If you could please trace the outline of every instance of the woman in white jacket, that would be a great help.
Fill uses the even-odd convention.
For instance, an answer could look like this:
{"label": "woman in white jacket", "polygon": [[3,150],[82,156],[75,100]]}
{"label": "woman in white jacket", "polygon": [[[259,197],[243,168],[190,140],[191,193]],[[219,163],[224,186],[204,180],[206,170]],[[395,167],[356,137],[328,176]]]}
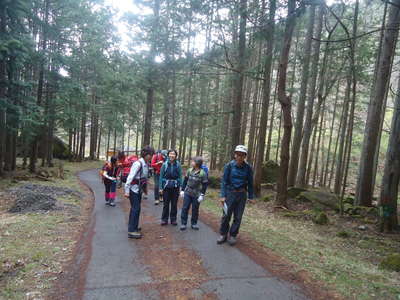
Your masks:
{"label": "woman in white jacket", "polygon": [[147,195],[147,180],[149,172],[149,164],[154,153],[154,148],[147,146],[142,149],[141,153],[141,157],[138,161],[134,162],[130,170],[125,186],[125,197],[129,198],[131,205],[128,224],[128,237],[138,239],[142,237],[142,235],[139,229],[139,221],[141,209],[141,202],[143,192]]}

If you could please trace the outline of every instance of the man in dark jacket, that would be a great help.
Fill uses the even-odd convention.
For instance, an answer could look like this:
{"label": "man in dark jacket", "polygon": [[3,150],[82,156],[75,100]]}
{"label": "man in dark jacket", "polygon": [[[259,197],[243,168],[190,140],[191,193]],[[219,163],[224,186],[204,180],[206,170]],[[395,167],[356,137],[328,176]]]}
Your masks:
{"label": "man in dark jacket", "polygon": [[[223,176],[221,182],[221,203],[223,206],[223,214],[221,222],[220,231],[221,236],[217,241],[218,245],[227,241],[232,246],[236,244],[236,237],[239,232],[239,230],[247,199],[254,199],[253,182],[253,171],[251,166],[245,161],[247,154],[247,149],[244,145],[239,145],[235,148],[234,159],[225,166]],[[229,224],[233,213],[233,224]]]}

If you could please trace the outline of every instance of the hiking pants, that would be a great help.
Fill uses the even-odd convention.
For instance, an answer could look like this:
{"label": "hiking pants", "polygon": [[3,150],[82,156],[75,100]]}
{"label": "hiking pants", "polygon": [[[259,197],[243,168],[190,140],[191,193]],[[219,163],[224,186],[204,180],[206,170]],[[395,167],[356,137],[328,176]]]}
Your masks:
{"label": "hiking pants", "polygon": [[132,191],[130,191],[129,198],[131,206],[130,211],[128,225],[128,232],[137,232],[138,230],[139,224],[139,220],[141,209],[141,202],[142,194],[141,192],[137,193],[135,193]]}
{"label": "hiking pants", "polygon": [[[230,191],[227,194],[226,200],[225,202],[227,206],[227,214],[223,213],[220,229],[220,234],[226,236],[229,231],[231,237],[236,237],[239,232],[240,227],[242,218],[247,200],[247,191],[240,192],[236,192]],[[233,222],[230,227],[230,221],[233,213]]]}
{"label": "hiking pants", "polygon": [[159,187],[159,182],[160,174],[154,173],[154,198],[155,200],[159,200],[160,196]]}
{"label": "hiking pants", "polygon": [[177,218],[177,204],[179,196],[179,189],[178,187],[176,188],[167,188],[163,190],[163,207],[162,218],[161,218],[163,222],[168,222],[168,218],[172,222],[176,222]]}
{"label": "hiking pants", "polygon": [[113,182],[104,182],[105,188],[105,199],[107,202],[111,200],[115,200],[116,196],[116,188],[117,184],[114,180]]}
{"label": "hiking pants", "polygon": [[191,205],[192,207],[191,222],[192,225],[196,225],[198,220],[199,210],[200,203],[197,201],[198,197],[191,196],[186,193],[185,192],[184,198],[183,205],[181,213],[181,223],[186,226],[188,218],[188,214],[190,207]]}

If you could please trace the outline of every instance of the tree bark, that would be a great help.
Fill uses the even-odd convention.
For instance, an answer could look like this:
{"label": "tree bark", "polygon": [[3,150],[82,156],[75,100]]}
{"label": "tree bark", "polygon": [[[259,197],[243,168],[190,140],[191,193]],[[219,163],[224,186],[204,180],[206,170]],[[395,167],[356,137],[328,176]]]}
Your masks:
{"label": "tree bark", "polygon": [[312,41],[314,30],[315,16],[316,6],[312,4],[309,9],[309,16],[307,33],[304,48],[303,66],[302,71],[301,79],[300,94],[297,106],[295,123],[294,128],[294,133],[292,145],[291,158],[289,166],[288,182],[288,186],[294,186],[298,169],[300,149],[303,132],[303,127],[305,107],[309,77],[310,62]]}
{"label": "tree bark", "polygon": [[310,82],[310,95],[307,104],[307,109],[305,123],[304,122],[303,138],[301,146],[301,151],[298,171],[297,178],[297,185],[304,187],[309,183],[306,180],[306,173],[308,157],[309,147],[310,138],[312,133],[312,121],[314,101],[316,93],[316,87],[318,72],[318,65],[320,53],[320,41],[322,33],[322,29],[324,13],[325,11],[323,6],[320,6],[318,10],[317,24],[316,31],[316,37],[314,43],[313,49],[311,81]]}
{"label": "tree bark", "polygon": [[170,112],[171,110],[171,149],[176,149],[176,141],[177,137],[176,134],[177,130],[176,119],[177,112],[176,111],[176,77],[175,66],[173,69],[172,86],[171,105]]}
{"label": "tree bark", "polygon": [[[166,79],[166,84],[164,92],[163,114],[163,126],[162,145],[162,149],[167,149],[168,147],[169,136],[170,130],[169,126],[170,106],[171,108],[170,101],[170,97],[171,95],[169,91],[169,81],[170,80]],[[174,130],[173,126],[171,130]]]}
{"label": "tree bark", "polygon": [[156,47],[155,42],[156,44],[157,35],[159,24],[160,4],[160,0],[154,0],[154,5],[153,9],[154,19],[152,26],[153,39],[150,52],[148,59],[149,68],[147,76],[148,86],[147,90],[145,115],[144,126],[143,145],[150,145],[151,139],[152,120],[154,101],[154,80],[155,66],[154,61],[156,53]]}
{"label": "tree bark", "polygon": [[287,196],[287,183],[288,167],[290,156],[290,145],[292,126],[291,105],[291,98],[287,96],[286,92],[287,70],[288,63],[291,44],[294,29],[296,22],[295,10],[296,8],[296,0],[288,0],[288,14],[286,22],[282,48],[280,56],[278,87],[278,99],[282,107],[284,124],[284,131],[281,145],[280,164],[280,168],[277,186],[277,190],[276,203],[282,206],[286,206]]}
{"label": "tree bark", "polygon": [[240,16],[239,35],[238,58],[238,72],[235,76],[235,85],[234,87],[235,91],[233,105],[232,104],[233,114],[231,126],[231,147],[232,153],[236,146],[240,143],[241,124],[242,112],[243,90],[245,63],[246,34],[247,6],[247,0],[240,0],[239,12]]}
{"label": "tree bark", "polygon": [[393,1],[389,8],[388,20],[384,35],[381,51],[381,55],[379,55],[379,61],[376,67],[377,71],[376,82],[372,91],[370,100],[362,150],[359,168],[359,174],[356,191],[356,205],[371,206],[372,202],[374,167],[374,157],[376,153],[378,145],[379,126],[381,122],[383,104],[390,79],[392,62],[393,57],[395,54],[395,47],[398,37],[400,22],[400,0]]}
{"label": "tree bark", "polygon": [[256,195],[259,195],[261,190],[262,169],[262,165],[264,157],[266,137],[266,133],[268,124],[268,114],[271,95],[272,76],[273,56],[274,45],[275,25],[276,0],[270,0],[269,15],[268,25],[265,31],[267,48],[266,51],[266,58],[264,68],[264,76],[262,100],[261,113],[260,128],[258,142],[257,156],[255,160],[255,171],[254,186]]}
{"label": "tree bark", "polygon": [[400,78],[399,76],[397,92],[395,101],[391,126],[391,131],[386,155],[384,171],[381,186],[381,192],[379,200],[379,207],[380,211],[379,218],[379,231],[390,232],[398,228],[397,202],[398,196],[398,188],[400,181],[400,102]]}
{"label": "tree bark", "polygon": [[[4,172],[3,166],[4,166],[6,143],[6,113],[4,105],[1,105],[0,108],[0,177]],[[7,83],[6,82],[6,62],[5,53],[2,53],[2,59],[0,59],[0,99],[5,99]],[[5,36],[6,32],[6,6],[2,5],[0,8],[0,32],[1,36]]]}

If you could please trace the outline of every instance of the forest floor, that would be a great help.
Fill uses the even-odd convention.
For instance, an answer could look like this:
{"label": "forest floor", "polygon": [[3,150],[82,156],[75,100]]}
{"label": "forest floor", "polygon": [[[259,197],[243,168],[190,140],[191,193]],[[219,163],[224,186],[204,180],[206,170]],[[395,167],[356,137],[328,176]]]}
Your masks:
{"label": "forest floor", "polygon": [[[75,245],[82,230],[88,219],[92,204],[90,191],[79,182],[76,173],[82,170],[95,168],[100,166],[100,162],[85,162],[81,163],[64,163],[64,179],[56,178],[43,179],[30,175],[24,170],[19,169],[8,177],[0,180],[0,299],[42,299],[52,287],[54,282],[63,271],[66,265],[74,254]],[[39,210],[35,207],[29,207],[29,200],[33,200],[47,206],[52,200],[57,199],[53,208],[46,207],[46,211]],[[16,194],[26,196],[18,206],[14,205]],[[11,213],[9,209],[21,209],[21,212]],[[29,189],[33,189],[34,198],[30,199]],[[38,198],[38,191],[45,193]]]}
{"label": "forest floor", "polygon": [[[294,264],[299,272],[304,270],[311,274],[312,280],[322,283],[344,297],[350,299],[400,299],[400,273],[383,270],[379,268],[379,264],[383,258],[392,253],[398,253],[400,246],[400,238],[399,234],[391,235],[381,234],[375,230],[375,225],[366,223],[361,220],[350,217],[341,217],[333,212],[329,213],[329,225],[316,225],[308,217],[308,208],[300,206],[293,200],[289,202],[290,211],[276,211],[272,202],[264,202],[258,201],[254,204],[246,207],[241,229],[243,233],[290,262]],[[221,208],[219,204],[218,190],[209,189],[207,198],[201,206],[203,212],[215,218],[221,216]],[[273,198],[273,192],[269,191],[271,198]]]}

